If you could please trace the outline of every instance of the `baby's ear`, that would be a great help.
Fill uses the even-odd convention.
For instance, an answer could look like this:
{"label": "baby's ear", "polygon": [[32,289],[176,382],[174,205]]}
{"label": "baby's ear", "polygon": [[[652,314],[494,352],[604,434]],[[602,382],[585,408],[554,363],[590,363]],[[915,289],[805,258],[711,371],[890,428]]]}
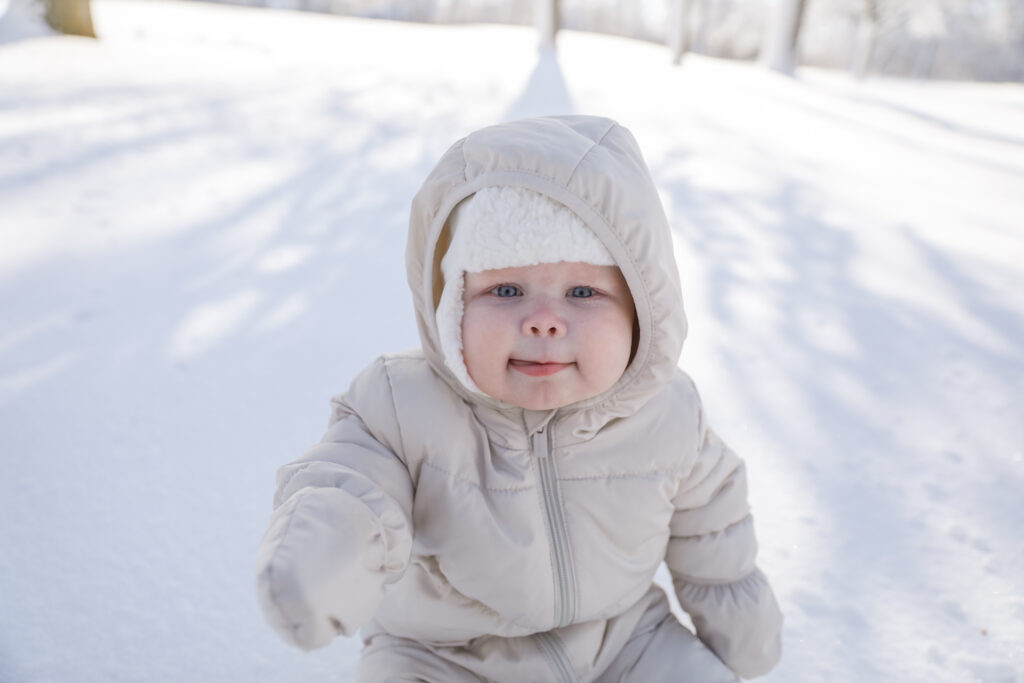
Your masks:
{"label": "baby's ear", "polygon": [[629,363],[632,362],[638,348],[640,332],[639,324],[637,315],[634,312],[631,350],[629,359]]}
{"label": "baby's ear", "polygon": [[434,261],[432,265],[433,274],[432,278],[433,284],[433,289],[432,294],[434,310],[436,311],[444,289],[445,281],[442,269],[442,261],[450,246],[452,236],[451,225],[451,218],[449,217],[438,238],[434,254]]}

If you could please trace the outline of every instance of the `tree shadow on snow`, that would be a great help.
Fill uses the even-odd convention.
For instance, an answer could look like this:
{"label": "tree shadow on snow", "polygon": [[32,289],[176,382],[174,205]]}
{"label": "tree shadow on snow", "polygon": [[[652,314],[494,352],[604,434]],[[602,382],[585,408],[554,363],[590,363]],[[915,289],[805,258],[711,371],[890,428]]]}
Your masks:
{"label": "tree shadow on snow", "polygon": [[[342,89],[326,93],[310,116],[325,134],[275,127],[274,116],[287,114],[291,85],[216,93],[181,85],[148,93],[168,106],[155,108],[128,86],[120,98],[137,108],[108,107],[80,122],[61,121],[61,130],[41,130],[32,143],[53,151],[0,182],[0,196],[94,176],[128,178],[127,186],[106,188],[91,213],[72,211],[83,240],[53,245],[0,274],[0,297],[6,314],[0,334],[0,429],[10,461],[1,487],[10,511],[6,530],[39,529],[32,544],[14,540],[12,554],[45,575],[72,566],[91,584],[60,580],[50,592],[36,590],[28,573],[4,589],[25,597],[23,637],[75,640],[91,651],[138,650],[170,628],[189,635],[170,638],[166,656],[147,664],[147,672],[169,681],[180,675],[182,642],[196,646],[190,656],[238,664],[277,641],[260,616],[250,582],[253,557],[269,510],[275,469],[316,441],[327,421],[329,395],[345,390],[352,377],[378,354],[419,345],[403,261],[409,201],[432,165],[465,124],[456,101],[430,117],[377,116]],[[302,670],[309,681],[353,674],[355,642],[316,656],[293,661],[283,651],[260,664],[257,678],[280,679]],[[125,631],[97,628],[97,616],[121,609],[123,590],[135,595],[138,613],[124,616]],[[85,86],[66,94],[73,102],[102,104],[119,97],[106,86],[93,93]],[[53,141],[78,134],[80,143],[63,147]],[[56,625],[54,599],[67,600]],[[35,665],[29,657],[9,664],[12,668]],[[218,634],[237,632],[229,644]],[[34,495],[45,480],[47,495]],[[48,93],[37,91],[43,109]]]}
{"label": "tree shadow on snow", "polygon": [[538,50],[537,62],[523,92],[504,114],[504,121],[539,116],[569,114],[575,113],[575,108],[559,63],[556,49],[543,47]]}
{"label": "tree shadow on snow", "polygon": [[[791,520],[820,546],[781,551],[776,560],[795,551],[806,557],[794,567],[812,574],[802,578],[786,577],[798,587],[783,598],[804,638],[803,647],[820,648],[816,655],[868,681],[891,677],[894,671],[877,659],[882,637],[874,623],[877,615],[899,610],[899,619],[924,624],[950,618],[937,604],[918,604],[914,597],[956,586],[956,566],[942,561],[964,551],[963,539],[947,532],[948,520],[984,520],[985,525],[970,538],[979,561],[985,561],[992,548],[1011,546],[1023,520],[1009,492],[1024,489],[1024,476],[1010,468],[1007,451],[1020,444],[1000,444],[964,417],[965,395],[958,388],[955,366],[966,367],[979,392],[997,386],[1008,399],[1023,383],[1024,353],[1015,341],[1024,337],[1020,315],[960,266],[953,257],[905,229],[896,232],[913,260],[954,293],[947,304],[962,315],[952,316],[920,306],[901,292],[866,285],[858,269],[866,254],[853,227],[829,222],[827,208],[805,183],[781,177],[766,148],[763,168],[753,171],[781,179],[767,196],[696,190],[680,177],[661,184],[672,198],[675,229],[700,262],[704,278],[701,291],[683,294],[702,297],[719,328],[713,352],[729,377],[729,400],[738,402],[770,442],[764,452],[746,455],[785,469],[800,499],[778,507],[795,517],[801,509],[810,514]],[[806,584],[843,588],[842,596],[813,592]],[[950,633],[976,634],[967,623],[951,623]],[[935,436],[920,444],[914,438],[931,428]],[[763,386],[752,380],[750,375],[770,378]],[[667,169],[655,169],[655,176],[672,177]],[[981,473],[973,467],[979,460],[986,463]],[[749,305],[761,312],[750,317]],[[695,328],[710,321],[692,321]]]}

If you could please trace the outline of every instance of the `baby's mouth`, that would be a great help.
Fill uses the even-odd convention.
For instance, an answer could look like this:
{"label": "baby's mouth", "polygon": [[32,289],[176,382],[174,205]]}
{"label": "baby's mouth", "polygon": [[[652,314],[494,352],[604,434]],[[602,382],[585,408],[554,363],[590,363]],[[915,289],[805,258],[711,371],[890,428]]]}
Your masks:
{"label": "baby's mouth", "polygon": [[553,375],[569,367],[573,363],[539,362],[514,359],[509,359],[509,367],[517,371],[527,375],[536,377]]}

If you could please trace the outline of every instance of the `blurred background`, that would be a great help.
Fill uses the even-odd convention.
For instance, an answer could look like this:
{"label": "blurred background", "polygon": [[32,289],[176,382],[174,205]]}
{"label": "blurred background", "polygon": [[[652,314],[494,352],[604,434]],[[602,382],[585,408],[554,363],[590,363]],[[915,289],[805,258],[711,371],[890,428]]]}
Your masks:
{"label": "blurred background", "polygon": [[[432,23],[499,23],[528,25],[545,22],[544,31],[566,29],[610,34],[671,45],[675,61],[688,51],[708,56],[748,61],[760,59],[784,71],[801,64],[848,70],[860,78],[872,73],[904,77],[996,81],[1024,81],[1024,4],[1019,0],[543,0],[281,0],[221,0],[247,5],[393,20]],[[87,35],[91,32],[87,0],[3,0],[10,3],[38,3],[54,28]]]}

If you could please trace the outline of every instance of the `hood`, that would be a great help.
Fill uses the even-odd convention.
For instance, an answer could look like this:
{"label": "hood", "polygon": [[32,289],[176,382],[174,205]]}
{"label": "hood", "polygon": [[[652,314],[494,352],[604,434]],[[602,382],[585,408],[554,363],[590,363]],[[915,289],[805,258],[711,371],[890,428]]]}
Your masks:
{"label": "hood", "polygon": [[463,387],[444,363],[434,314],[444,285],[440,264],[448,244],[447,220],[460,201],[486,186],[521,186],[545,195],[574,211],[597,236],[620,267],[635,302],[638,327],[637,349],[629,366],[617,383],[603,394],[550,412],[580,412],[589,414],[594,428],[612,418],[631,415],[667,384],[675,372],[687,327],[669,226],[648,169],[630,131],[610,119],[590,116],[559,116],[518,120],[483,128],[456,142],[441,158],[413,199],[406,255],[408,278],[413,297],[423,352],[433,369],[464,399],[502,411],[523,410]]}

